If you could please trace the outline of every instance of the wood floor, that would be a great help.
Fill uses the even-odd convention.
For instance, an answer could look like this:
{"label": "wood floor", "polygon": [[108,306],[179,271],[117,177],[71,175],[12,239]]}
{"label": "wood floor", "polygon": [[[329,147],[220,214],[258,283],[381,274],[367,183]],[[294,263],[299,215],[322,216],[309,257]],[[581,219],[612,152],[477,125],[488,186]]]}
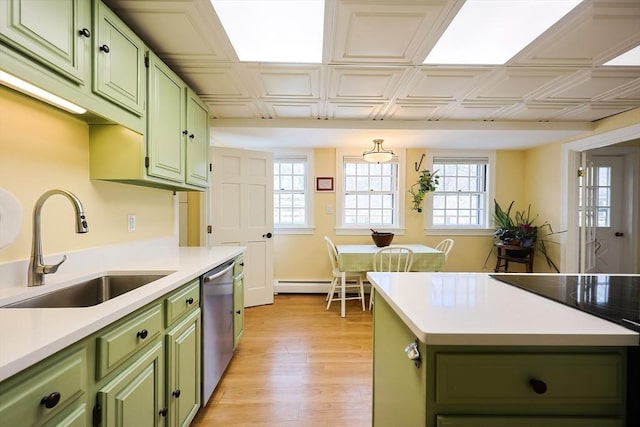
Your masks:
{"label": "wood floor", "polygon": [[245,332],[224,377],[206,407],[202,408],[193,423],[192,427],[217,426],[308,426],[355,427],[371,425],[372,380],[372,316],[370,311],[363,312],[357,301],[347,301],[347,318],[339,317],[339,303],[333,303],[329,311],[325,310],[324,295],[276,295],[274,305],[249,308],[245,312]]}

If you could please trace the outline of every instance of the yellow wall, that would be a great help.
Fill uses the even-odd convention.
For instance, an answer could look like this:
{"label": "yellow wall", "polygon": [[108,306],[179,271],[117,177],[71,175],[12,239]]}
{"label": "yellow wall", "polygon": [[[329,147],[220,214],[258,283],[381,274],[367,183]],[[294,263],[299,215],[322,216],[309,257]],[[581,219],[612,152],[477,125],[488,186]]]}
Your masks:
{"label": "yellow wall", "polygon": [[[276,279],[287,280],[327,280],[330,270],[328,255],[323,236],[328,235],[336,244],[372,244],[370,236],[335,236],[335,217],[336,193],[314,193],[314,207],[315,233],[311,235],[276,235],[274,239],[275,262],[274,275]],[[495,264],[495,257],[490,258],[485,267],[485,261],[492,248],[493,237],[488,236],[452,236],[456,242],[447,262],[446,271],[492,271]],[[524,176],[523,172],[525,156],[523,151],[499,151],[497,155],[496,197],[500,201],[522,200],[522,204],[526,203],[524,196]],[[412,243],[422,243],[433,247],[441,240],[450,236],[433,236],[425,235],[424,226],[424,214],[411,210],[411,198],[407,192],[405,211],[406,235],[395,235],[393,244]],[[335,176],[335,149],[315,149],[315,176]],[[425,151],[421,149],[406,149],[406,191],[417,181],[419,173],[415,171],[414,164]],[[327,206],[331,206],[333,213],[327,215]],[[430,203],[430,199],[427,195],[424,203]]]}
{"label": "yellow wall", "polygon": [[[89,128],[87,124],[66,113],[0,86],[0,187],[12,193],[19,201],[22,207],[22,225],[14,243],[0,250],[0,262],[29,259],[31,246],[32,210],[35,202],[42,193],[53,188],[65,189],[75,194],[83,203],[90,231],[86,234],[76,234],[73,221],[73,210],[71,204],[62,196],[53,196],[44,205],[42,215],[43,247],[45,254],[55,253],[113,244],[174,235],[174,197],[172,192],[110,182],[94,181],[89,180]],[[135,232],[127,232],[127,216],[130,212],[137,215],[137,228]]]}

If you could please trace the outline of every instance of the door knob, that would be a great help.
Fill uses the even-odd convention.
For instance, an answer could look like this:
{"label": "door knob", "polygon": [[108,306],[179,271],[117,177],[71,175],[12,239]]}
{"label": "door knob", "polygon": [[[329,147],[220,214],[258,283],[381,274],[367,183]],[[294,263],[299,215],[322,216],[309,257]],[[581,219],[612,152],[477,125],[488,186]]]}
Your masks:
{"label": "door knob", "polygon": [[267,232],[267,233],[262,235],[262,237],[270,238],[272,237],[272,233],[271,232]]}
{"label": "door knob", "polygon": [[625,235],[624,234],[623,232],[615,232],[615,234],[613,234],[617,237],[621,237]]}

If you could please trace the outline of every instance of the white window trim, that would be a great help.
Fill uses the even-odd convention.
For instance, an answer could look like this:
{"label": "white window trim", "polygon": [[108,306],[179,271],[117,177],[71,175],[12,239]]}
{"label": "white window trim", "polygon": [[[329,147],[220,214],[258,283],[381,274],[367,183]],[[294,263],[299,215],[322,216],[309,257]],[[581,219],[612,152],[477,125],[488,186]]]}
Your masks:
{"label": "white window trim", "polygon": [[314,216],[314,183],[315,171],[314,166],[315,162],[313,149],[272,149],[274,162],[281,159],[295,159],[306,158],[307,165],[306,176],[305,202],[306,204],[306,225],[292,225],[283,226],[274,224],[274,235],[311,235],[315,234]]}
{"label": "white window trim", "polygon": [[[350,226],[346,228],[342,222],[344,198],[344,157],[362,156],[362,150],[337,148],[336,151],[336,178],[335,182],[336,206],[335,214],[336,224],[335,235],[371,235],[371,230],[369,226],[357,227]],[[397,215],[398,223],[396,227],[376,227],[377,231],[387,232],[388,231],[398,235],[405,235],[405,221],[406,179],[405,150],[393,148],[394,153],[398,159],[398,200]]]}
{"label": "white window trim", "polygon": [[492,211],[493,201],[495,197],[495,184],[496,152],[493,150],[437,150],[427,150],[427,169],[433,171],[433,163],[434,157],[485,157],[488,159],[489,171],[487,177],[487,193],[486,197],[487,215],[487,222],[484,227],[442,226],[434,226],[432,205],[427,201],[425,212],[425,234],[430,235],[488,236],[493,235],[495,230],[492,225]]}

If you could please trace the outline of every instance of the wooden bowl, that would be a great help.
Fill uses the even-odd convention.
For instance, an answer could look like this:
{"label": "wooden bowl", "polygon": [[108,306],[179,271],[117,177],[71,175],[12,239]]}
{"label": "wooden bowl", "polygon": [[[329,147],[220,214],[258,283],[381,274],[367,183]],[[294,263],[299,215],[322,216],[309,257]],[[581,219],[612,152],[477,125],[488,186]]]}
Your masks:
{"label": "wooden bowl", "polygon": [[371,236],[374,242],[377,247],[382,247],[389,246],[391,243],[394,237],[394,233],[388,232],[380,232],[378,233],[373,233]]}

